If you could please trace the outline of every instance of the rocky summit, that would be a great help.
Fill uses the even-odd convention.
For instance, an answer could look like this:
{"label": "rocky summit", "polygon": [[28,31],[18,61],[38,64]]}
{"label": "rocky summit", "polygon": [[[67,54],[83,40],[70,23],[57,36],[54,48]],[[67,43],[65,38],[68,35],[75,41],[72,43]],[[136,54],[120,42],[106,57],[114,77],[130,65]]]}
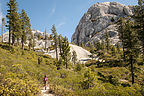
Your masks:
{"label": "rocky summit", "polygon": [[91,6],[81,19],[71,39],[75,44],[80,45],[82,43],[84,43],[86,45],[90,42],[100,41],[105,38],[105,34],[107,31],[110,37],[110,40],[111,44],[115,44],[117,43],[119,39],[118,38],[118,33],[116,29],[117,24],[116,26],[115,22],[121,17],[125,17],[129,16],[133,14],[133,7],[131,6],[126,6],[122,4],[115,2],[106,2],[102,3],[97,3]]}

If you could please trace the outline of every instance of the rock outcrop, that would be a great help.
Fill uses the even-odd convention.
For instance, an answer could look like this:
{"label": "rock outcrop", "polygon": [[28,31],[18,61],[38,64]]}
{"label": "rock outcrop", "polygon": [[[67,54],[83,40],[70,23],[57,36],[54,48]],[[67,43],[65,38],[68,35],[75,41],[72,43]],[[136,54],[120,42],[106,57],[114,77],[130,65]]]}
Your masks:
{"label": "rock outcrop", "polygon": [[113,23],[115,22],[121,17],[125,17],[129,16],[133,14],[133,7],[131,6],[126,6],[116,2],[105,2],[103,3],[97,3],[92,6],[88,9],[87,13],[84,14],[84,15],[80,21],[71,39],[75,44],[80,45],[82,43],[84,43],[86,45],[89,43],[87,42],[92,42],[101,40],[105,38],[105,32],[109,32],[108,33],[110,37],[110,40],[112,44],[116,44],[117,43],[119,39],[118,38],[118,33],[116,29],[116,27],[117,25]]}
{"label": "rock outcrop", "polygon": [[[38,40],[38,35],[39,33],[41,37],[44,37],[45,33],[44,35],[44,32],[40,32],[39,30],[32,30],[32,34],[34,35],[35,43],[35,49],[38,49],[45,48],[45,41],[44,39]],[[4,42],[8,42],[9,38],[9,32],[7,32],[3,34],[3,38]],[[46,48],[47,48],[51,46],[52,41],[51,40],[47,40],[46,43],[47,41]],[[28,42],[24,45],[28,46],[29,40],[25,41]],[[26,34],[26,35],[28,39],[30,35],[28,34]],[[48,33],[47,35],[49,35]],[[20,40],[19,42],[21,42]]]}
{"label": "rock outcrop", "polygon": [[[92,58],[90,58],[91,53],[85,49],[83,49],[83,48],[76,45],[70,44],[70,51],[72,56],[72,52],[75,51],[77,55],[77,60],[83,62],[88,60]],[[55,53],[56,55],[55,50],[53,50],[47,53],[44,54],[52,56],[52,58],[56,58],[56,57]],[[58,51],[59,53],[59,50]],[[60,55],[59,54],[59,56],[60,56]]]}

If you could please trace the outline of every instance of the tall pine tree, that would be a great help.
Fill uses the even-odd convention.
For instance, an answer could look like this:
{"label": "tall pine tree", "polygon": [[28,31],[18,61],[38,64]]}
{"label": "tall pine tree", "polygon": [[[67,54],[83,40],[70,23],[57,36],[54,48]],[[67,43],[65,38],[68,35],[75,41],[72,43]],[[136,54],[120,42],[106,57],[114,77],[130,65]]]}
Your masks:
{"label": "tall pine tree", "polygon": [[107,51],[108,52],[110,48],[110,44],[109,35],[107,31],[105,34],[105,38]]}
{"label": "tall pine tree", "polygon": [[117,25],[118,23],[118,27],[117,27],[120,41],[122,44],[123,52],[123,56],[124,62],[126,58],[125,53],[125,38],[126,40],[125,33],[125,24],[126,20],[123,18],[121,18],[119,19]]}
{"label": "tall pine tree", "polygon": [[22,23],[21,27],[22,26],[21,40],[22,45],[22,49],[24,49],[24,45],[26,42],[27,37],[26,36],[27,32],[29,34],[31,31],[31,27],[30,20],[26,13],[24,9],[22,9],[21,17]]}
{"label": "tall pine tree", "polygon": [[137,58],[139,54],[140,50],[138,49],[140,48],[139,43],[140,45],[137,32],[134,30],[133,29],[134,23],[132,21],[128,20],[125,24],[125,32],[124,30],[125,34],[124,44],[125,48],[125,54],[127,58],[126,57],[126,61],[128,61],[128,62],[131,66],[131,73],[132,79],[132,83],[133,85],[135,81],[134,80],[134,64],[138,63],[137,62]]}
{"label": "tall pine tree", "polygon": [[53,35],[54,45],[54,46],[56,53],[56,58],[58,62],[58,36],[56,30],[55,25],[53,25],[51,30]]}
{"label": "tall pine tree", "polygon": [[66,70],[68,67],[68,62],[69,62],[71,58],[70,57],[70,48],[69,43],[67,37],[65,37],[62,43],[62,53],[60,54],[63,60],[65,65],[66,65]]}
{"label": "tall pine tree", "polygon": [[17,15],[18,15],[17,10],[17,4],[16,0],[10,0],[7,4],[7,5],[9,9],[6,11],[8,12],[6,18],[7,16],[8,21],[8,25],[7,25],[9,32],[9,51],[11,48],[10,44],[11,46],[11,34],[12,36],[12,42],[14,43],[15,36],[14,38],[15,33],[15,29],[17,20],[18,20]]}
{"label": "tall pine tree", "polygon": [[137,31],[140,42],[141,40],[141,45],[142,47],[141,48],[143,59],[144,62],[144,0],[138,0],[138,6],[135,7],[134,15],[132,17],[134,18],[135,22],[134,30],[135,29]]}

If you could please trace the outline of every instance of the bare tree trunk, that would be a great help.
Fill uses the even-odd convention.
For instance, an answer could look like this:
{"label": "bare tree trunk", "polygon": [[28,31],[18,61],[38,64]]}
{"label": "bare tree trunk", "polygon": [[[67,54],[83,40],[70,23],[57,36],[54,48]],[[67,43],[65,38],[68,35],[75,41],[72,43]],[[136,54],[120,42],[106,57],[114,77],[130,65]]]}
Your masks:
{"label": "bare tree trunk", "polygon": [[58,62],[58,55],[57,44],[56,47],[56,59]]}
{"label": "bare tree trunk", "polygon": [[2,38],[2,44],[3,42],[3,23],[2,26],[2,34],[1,32]]}
{"label": "bare tree trunk", "polygon": [[11,41],[11,28],[9,26],[9,50],[11,50],[11,45],[10,47]]}
{"label": "bare tree trunk", "polygon": [[45,31],[45,49],[46,51],[47,40],[46,33],[46,29]]}
{"label": "bare tree trunk", "polygon": [[133,65],[133,56],[131,54],[130,58],[131,70],[132,80],[132,84],[134,84],[134,78]]}
{"label": "bare tree trunk", "polygon": [[19,38],[17,38],[17,44],[19,47]]}
{"label": "bare tree trunk", "polygon": [[22,34],[22,42],[21,40],[22,44],[22,49],[24,49],[24,36]]}
{"label": "bare tree trunk", "polygon": [[15,36],[16,35],[12,34],[12,45],[14,45],[15,41]]}

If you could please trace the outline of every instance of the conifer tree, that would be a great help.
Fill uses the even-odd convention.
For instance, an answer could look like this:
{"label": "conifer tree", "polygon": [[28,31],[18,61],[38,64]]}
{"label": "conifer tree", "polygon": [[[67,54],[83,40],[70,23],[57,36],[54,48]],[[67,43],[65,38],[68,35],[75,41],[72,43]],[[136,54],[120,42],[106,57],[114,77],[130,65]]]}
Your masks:
{"label": "conifer tree", "polygon": [[30,34],[29,39],[28,37],[29,42],[28,46],[30,51],[32,46],[33,48],[33,36],[32,32],[28,33]]}
{"label": "conifer tree", "polygon": [[30,51],[32,46],[33,41],[32,43],[32,38],[29,38],[29,44],[28,45]]}
{"label": "conifer tree", "polygon": [[62,52],[62,40],[64,39],[61,34],[60,36],[59,34],[58,39],[59,44],[57,45],[59,45],[60,55]]}
{"label": "conifer tree", "polygon": [[17,16],[18,16],[17,9],[17,4],[16,0],[10,0],[7,4],[7,5],[9,9],[6,11],[8,12],[6,18],[7,16],[8,21],[8,25],[7,25],[9,32],[9,51],[11,48],[10,44],[11,46],[11,34],[12,36],[12,42],[14,43],[15,36],[14,38],[15,32],[14,34],[15,31],[16,23],[18,19]]}
{"label": "conifer tree", "polygon": [[19,38],[21,30],[20,31],[21,26],[20,15],[16,12],[18,11],[15,11],[14,16],[13,24],[12,31],[13,29],[12,34],[12,44],[13,46],[17,38]]}
{"label": "conifer tree", "polygon": [[21,27],[22,26],[21,40],[22,45],[22,49],[24,49],[24,43],[26,43],[26,39],[27,39],[26,35],[28,32],[28,35],[31,31],[31,27],[30,20],[26,13],[24,9],[22,9],[21,17],[22,23]]}
{"label": "conifer tree", "polygon": [[133,23],[132,21],[128,20],[125,24],[125,34],[126,38],[124,43],[125,45],[125,55],[128,57],[126,58],[129,63],[131,66],[131,71],[132,79],[132,83],[133,85],[135,81],[134,80],[134,64],[136,64],[138,55],[139,55],[140,50],[138,49],[140,48],[139,43],[138,35],[136,31],[134,30],[133,29],[134,24]]}
{"label": "conifer tree", "polygon": [[110,47],[110,42],[108,32],[106,32],[105,35],[105,39],[107,52],[109,51]]}
{"label": "conifer tree", "polygon": [[46,28],[45,31],[45,40],[44,38],[45,42],[45,50],[47,50],[47,40],[48,38]]}
{"label": "conifer tree", "polygon": [[72,54],[72,60],[73,64],[76,64],[77,60],[77,55],[75,51],[73,51]]}
{"label": "conifer tree", "polygon": [[69,43],[67,37],[65,37],[62,43],[62,51],[61,56],[63,60],[65,65],[66,65],[66,70],[68,67],[68,62],[69,62],[71,58],[70,57],[70,48]]}
{"label": "conifer tree", "polygon": [[120,53],[120,44],[119,41],[116,45],[118,53]]}
{"label": "conifer tree", "polygon": [[58,36],[56,30],[55,25],[53,25],[51,30],[53,35],[54,41],[54,46],[56,53],[56,58],[58,62]]}
{"label": "conifer tree", "polygon": [[101,46],[99,41],[95,42],[94,41],[94,45],[97,51],[101,49]]}
{"label": "conifer tree", "polygon": [[116,56],[117,51],[116,53],[116,47],[112,45],[111,51],[113,56]]}
{"label": "conifer tree", "polygon": [[17,39],[17,45],[19,45],[19,40],[21,39],[22,31],[22,21],[20,17],[20,13],[19,15],[18,13],[17,18],[19,18],[16,23],[15,32],[15,39]]}
{"label": "conifer tree", "polygon": [[39,41],[41,38],[41,34],[39,32],[37,37]]}
{"label": "conifer tree", "polygon": [[2,42],[3,44],[3,32],[5,24],[5,18],[2,18],[2,30],[1,30]]}
{"label": "conifer tree", "polygon": [[36,44],[35,37],[34,39],[34,34],[31,35],[32,41],[32,45],[33,51]]}
{"label": "conifer tree", "polygon": [[85,47],[84,43],[82,43],[79,45],[83,48],[85,48]]}
{"label": "conifer tree", "polygon": [[126,38],[125,35],[125,24],[126,20],[125,22],[124,18],[120,18],[118,21],[118,27],[117,27],[120,41],[122,42],[123,54],[123,58],[125,62],[126,57],[125,56],[125,43],[124,43]]}
{"label": "conifer tree", "polygon": [[141,47],[142,45],[141,50],[142,48],[143,62],[144,60],[144,36],[143,38],[144,34],[144,1],[142,0],[138,0],[138,6],[135,7],[135,11],[133,17],[132,15],[133,19],[134,17],[135,23],[134,29],[137,31],[139,39],[141,42]]}
{"label": "conifer tree", "polygon": [[105,51],[106,47],[104,39],[102,39],[100,46],[102,51]]}
{"label": "conifer tree", "polygon": [[63,64],[63,60],[61,56],[58,61],[56,67],[57,65],[57,70],[59,70]]}

